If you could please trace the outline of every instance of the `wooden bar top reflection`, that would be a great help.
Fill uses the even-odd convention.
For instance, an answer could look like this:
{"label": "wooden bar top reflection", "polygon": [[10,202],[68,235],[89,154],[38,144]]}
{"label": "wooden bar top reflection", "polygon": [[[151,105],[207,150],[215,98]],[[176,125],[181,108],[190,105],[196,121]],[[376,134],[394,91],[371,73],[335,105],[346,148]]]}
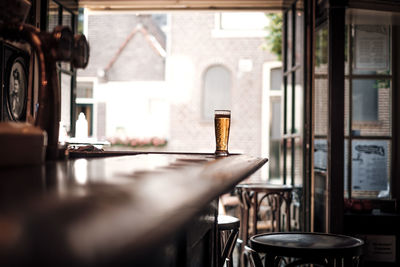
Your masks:
{"label": "wooden bar top reflection", "polygon": [[[220,195],[233,189],[237,184],[260,168],[268,160],[244,155],[236,155],[216,159],[213,154],[170,154],[144,153],[135,155],[99,158],[81,158],[47,163],[42,165],[0,168],[0,264],[15,265],[39,263],[69,266],[97,266],[124,263],[135,265],[135,261],[142,263],[146,262],[143,257],[147,258],[158,253],[174,254],[179,262],[167,266],[185,266],[179,251],[182,230],[196,225],[189,225],[202,211]],[[201,220],[210,220],[210,225],[215,225],[215,218],[204,216]],[[168,247],[175,248],[168,252]]]}

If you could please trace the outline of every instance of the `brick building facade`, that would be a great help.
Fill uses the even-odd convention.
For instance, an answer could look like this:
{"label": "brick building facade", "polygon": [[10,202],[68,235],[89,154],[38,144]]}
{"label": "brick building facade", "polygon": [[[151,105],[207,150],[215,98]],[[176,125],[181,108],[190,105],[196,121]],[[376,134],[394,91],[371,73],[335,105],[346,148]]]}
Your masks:
{"label": "brick building facade", "polygon": [[[168,105],[168,109],[160,120],[168,117],[167,135],[168,144],[163,150],[172,151],[213,152],[215,148],[214,128],[213,121],[204,117],[204,74],[211,66],[221,66],[228,70],[231,78],[230,89],[230,108],[232,112],[232,121],[229,147],[231,152],[239,152],[257,156],[261,155],[262,126],[263,63],[277,60],[276,56],[261,47],[265,42],[265,35],[248,35],[249,31],[223,30],[217,22],[220,13],[210,12],[172,13],[165,15],[167,19],[164,42],[156,35],[161,35],[158,30],[151,29],[146,25],[153,25],[146,20],[152,16],[142,16],[142,25],[157,41],[161,46],[165,45],[165,58],[159,55],[147,36],[138,33],[129,40],[129,35],[138,25],[136,14],[106,14],[91,12],[87,17],[88,37],[91,47],[91,60],[86,70],[79,72],[78,81],[93,80],[94,110],[96,115],[96,106],[101,106],[102,113],[107,113],[114,107],[106,101],[117,93],[121,84],[126,88],[131,88],[136,100],[151,105],[152,100],[157,99]],[[103,134],[107,137],[117,130],[109,127],[111,118],[104,114],[98,114],[94,128],[109,129]],[[146,116],[146,105],[141,105],[140,108],[130,110],[128,123],[134,121],[134,116]],[[125,41],[127,43],[118,57],[102,78],[98,70],[105,70]],[[158,97],[146,94],[148,85],[155,82],[161,95]],[[102,99],[96,99],[96,91],[103,91]],[[139,90],[137,84],[146,84],[145,90]],[[99,138],[103,135],[94,131],[94,135]],[[126,106],[125,98],[119,103]],[[103,95],[108,90],[109,97]],[[103,121],[100,116],[108,118]],[[133,108],[134,104],[126,109]],[[135,134],[134,130],[129,133]]]}

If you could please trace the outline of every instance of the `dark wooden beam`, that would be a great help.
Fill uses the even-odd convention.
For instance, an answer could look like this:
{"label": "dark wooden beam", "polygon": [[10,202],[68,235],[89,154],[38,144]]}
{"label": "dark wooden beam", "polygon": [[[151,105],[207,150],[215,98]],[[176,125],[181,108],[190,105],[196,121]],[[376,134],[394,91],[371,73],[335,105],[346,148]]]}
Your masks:
{"label": "dark wooden beam", "polygon": [[329,49],[328,86],[329,102],[328,139],[328,194],[328,231],[332,233],[343,233],[344,197],[344,140],[344,76],[345,30],[345,14],[344,1],[331,1],[328,13],[329,37]]}

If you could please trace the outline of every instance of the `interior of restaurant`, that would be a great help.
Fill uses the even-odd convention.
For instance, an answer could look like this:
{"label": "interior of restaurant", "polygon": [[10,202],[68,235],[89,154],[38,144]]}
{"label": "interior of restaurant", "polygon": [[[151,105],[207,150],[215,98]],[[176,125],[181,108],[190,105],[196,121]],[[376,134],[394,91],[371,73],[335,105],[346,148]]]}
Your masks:
{"label": "interior of restaurant", "polygon": [[[396,104],[400,101],[400,56],[400,3],[396,0],[138,0],[3,0],[0,4],[0,184],[0,264],[15,266],[35,264],[64,266],[247,266],[262,266],[257,253],[266,252],[262,260],[268,266],[269,252],[252,237],[261,233],[322,233],[332,236],[352,237],[364,245],[353,249],[353,265],[347,265],[343,249],[341,264],[331,265],[330,254],[320,262],[317,240],[311,246],[316,248],[301,266],[400,266],[400,172],[396,167],[400,162],[400,106]],[[232,110],[232,125],[228,127],[229,157],[214,156],[214,109]],[[227,256],[220,256],[218,213],[240,218],[240,227],[235,222]],[[272,261],[273,266],[284,266],[300,255],[281,255],[289,258]],[[267,41],[278,42],[276,47],[259,48]],[[270,192],[280,189],[278,198],[271,198]]]}

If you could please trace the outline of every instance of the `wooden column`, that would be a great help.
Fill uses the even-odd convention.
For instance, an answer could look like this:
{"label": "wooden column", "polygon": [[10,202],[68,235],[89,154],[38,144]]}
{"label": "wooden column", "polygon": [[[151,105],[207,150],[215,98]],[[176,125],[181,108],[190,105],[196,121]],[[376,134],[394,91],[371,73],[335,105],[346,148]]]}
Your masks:
{"label": "wooden column", "polygon": [[328,93],[329,97],[328,103],[329,107],[328,115],[329,119],[328,124],[328,196],[328,232],[335,233],[343,233],[344,194],[344,95],[344,63],[345,59],[344,55],[345,51],[345,14],[344,1],[338,0],[331,0],[328,13],[329,41]]}

